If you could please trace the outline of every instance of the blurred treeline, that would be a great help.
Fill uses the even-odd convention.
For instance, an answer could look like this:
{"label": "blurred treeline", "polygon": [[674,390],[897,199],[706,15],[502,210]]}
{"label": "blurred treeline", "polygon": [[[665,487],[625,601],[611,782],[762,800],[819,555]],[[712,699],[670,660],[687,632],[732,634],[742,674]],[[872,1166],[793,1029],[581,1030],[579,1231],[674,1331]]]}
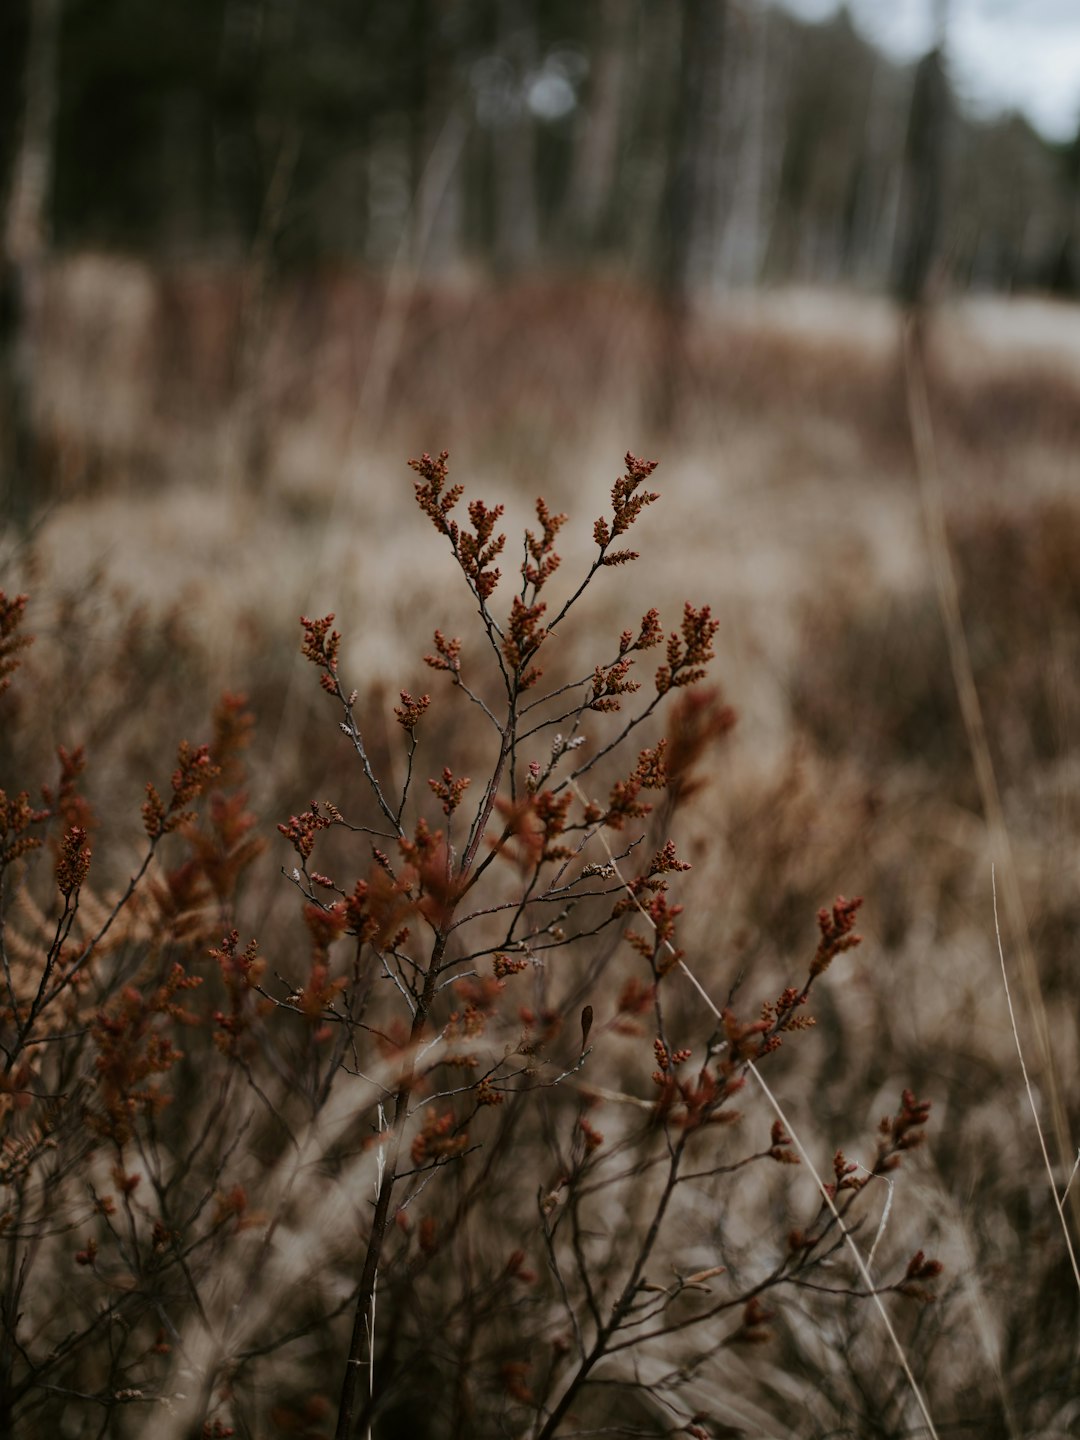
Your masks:
{"label": "blurred treeline", "polygon": [[255,253],[288,267],[332,259],[383,267],[397,257],[435,274],[468,264],[505,273],[543,265],[612,265],[675,289],[809,281],[903,290],[913,247],[932,245],[937,269],[953,288],[1036,286],[1068,293],[1080,286],[1080,144],[1055,147],[1016,115],[980,122],[963,113],[943,68],[935,86],[917,85],[917,67],[892,64],[860,37],[844,10],[829,23],[810,26],[756,0],[209,0],[3,0],[0,10],[0,184],[9,208],[28,144],[37,170],[47,244],[60,249],[119,249],[166,260],[207,253],[243,261]]}

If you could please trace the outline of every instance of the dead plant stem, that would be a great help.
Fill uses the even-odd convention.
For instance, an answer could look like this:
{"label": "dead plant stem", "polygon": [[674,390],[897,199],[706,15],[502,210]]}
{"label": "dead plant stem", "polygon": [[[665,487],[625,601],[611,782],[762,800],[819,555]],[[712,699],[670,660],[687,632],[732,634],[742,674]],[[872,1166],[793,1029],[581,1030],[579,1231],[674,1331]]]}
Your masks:
{"label": "dead plant stem", "polygon": [[1065,1214],[1063,1201],[1068,1192],[1069,1184],[1060,1196],[1051,1161],[1032,1086],[1025,1061],[1009,985],[998,915],[995,871],[992,866],[991,873],[995,930],[1002,975],[1011,1026],[1029,1104],[1032,1112],[1041,1152],[1055,1206],[1062,1228],[1075,1282],[1080,1292],[1080,1270]]}
{"label": "dead plant stem", "polygon": [[[1048,1018],[1026,916],[1014,853],[1005,819],[962,617],[957,582],[948,542],[942,485],[926,383],[922,322],[918,316],[908,316],[902,333],[908,415],[939,608],[946,634],[950,664],[994,858],[1002,873],[1006,918],[1017,956],[1023,993],[1037,1045],[1037,1056],[1045,1082],[1059,1161],[1064,1168],[1072,1158],[1073,1150],[1050,1036]],[[1080,1225],[1080,1192],[1073,1192],[1069,1200],[1074,1224]]]}

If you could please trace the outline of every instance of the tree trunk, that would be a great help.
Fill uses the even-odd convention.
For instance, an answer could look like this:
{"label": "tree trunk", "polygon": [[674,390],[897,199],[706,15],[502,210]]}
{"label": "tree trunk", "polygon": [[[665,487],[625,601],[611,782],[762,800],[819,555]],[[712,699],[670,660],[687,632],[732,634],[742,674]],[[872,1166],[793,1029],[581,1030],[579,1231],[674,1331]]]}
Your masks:
{"label": "tree trunk", "polygon": [[938,47],[925,55],[916,68],[905,153],[906,167],[906,190],[896,280],[897,297],[909,308],[918,307],[924,299],[932,267],[938,251],[944,190],[944,166],[945,140],[949,114],[949,95],[942,50]]}
{"label": "tree trunk", "polygon": [[411,264],[416,271],[437,275],[454,269],[461,261],[465,196],[463,167],[460,161],[463,136],[461,101],[454,75],[456,57],[440,27],[440,17],[431,0],[412,0],[412,31],[414,38],[409,111],[410,153],[411,232],[410,237]]}
{"label": "tree trunk", "polygon": [[499,53],[513,69],[516,89],[515,104],[494,131],[495,230],[494,245],[495,266],[502,273],[511,273],[535,263],[539,249],[539,222],[536,189],[536,146],[535,123],[527,105],[528,78],[537,61],[537,39],[535,19],[529,0],[498,0]]}
{"label": "tree trunk", "polygon": [[598,0],[593,16],[590,82],[563,211],[562,232],[588,254],[602,240],[616,182],[628,62],[628,42],[635,11],[622,0]]}
{"label": "tree trunk", "polygon": [[771,88],[769,37],[772,17],[769,11],[753,9],[743,16],[738,28],[742,38],[738,66],[727,57],[726,74],[739,73],[743,85],[736,104],[742,118],[736,139],[726,219],[718,225],[722,239],[712,270],[715,281],[724,288],[750,288],[759,280],[764,265],[768,237],[779,179],[781,126],[776,97]]}
{"label": "tree trunk", "polygon": [[714,241],[715,188],[709,181],[718,161],[714,152],[723,98],[719,93],[726,8],[725,0],[682,0],[677,91],[672,115],[666,185],[660,221],[655,272],[664,314],[659,365],[652,400],[652,420],[661,434],[670,430],[676,422],[679,396],[686,379],[685,348],[690,293],[702,255]]}
{"label": "tree trunk", "polygon": [[23,530],[30,522],[43,478],[34,419],[34,404],[45,263],[48,251],[48,216],[52,179],[57,90],[57,64],[62,0],[30,0],[30,28],[26,55],[22,121],[14,155],[0,262],[0,491],[5,516]]}

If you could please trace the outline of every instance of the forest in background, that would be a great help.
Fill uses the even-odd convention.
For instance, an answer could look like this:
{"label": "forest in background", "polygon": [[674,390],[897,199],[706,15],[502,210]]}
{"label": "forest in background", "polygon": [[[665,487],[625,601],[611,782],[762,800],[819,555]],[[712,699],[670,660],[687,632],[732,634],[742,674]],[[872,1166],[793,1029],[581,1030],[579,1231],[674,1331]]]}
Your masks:
{"label": "forest in background", "polygon": [[18,260],[11,211],[19,184],[37,186],[43,236],[61,251],[105,248],[176,261],[204,255],[293,266],[340,260],[380,268],[398,256],[432,274],[476,264],[504,275],[541,266],[613,266],[664,286],[726,288],[790,281],[901,288],[915,229],[932,221],[943,271],[954,289],[1036,287],[1074,294],[1080,279],[1080,145],[1052,145],[1017,114],[981,121],[964,114],[938,56],[918,67],[894,65],[859,36],[846,10],[825,24],[805,24],[773,6],[729,0],[595,0],[407,0],[359,5],[352,0],[190,0],[180,8],[132,0],[9,0],[0,14],[0,192],[9,198],[8,261]]}

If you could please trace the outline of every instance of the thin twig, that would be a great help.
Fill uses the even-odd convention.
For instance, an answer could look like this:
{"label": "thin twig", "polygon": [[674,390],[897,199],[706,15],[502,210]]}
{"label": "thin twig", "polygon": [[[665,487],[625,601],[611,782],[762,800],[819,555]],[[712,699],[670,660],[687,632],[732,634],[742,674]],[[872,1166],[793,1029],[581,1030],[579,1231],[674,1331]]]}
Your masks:
{"label": "thin twig", "polygon": [[1010,991],[1001,937],[997,906],[996,878],[993,866],[991,872],[995,930],[1003,981],[1013,1035],[1025,1086],[1054,1203],[1062,1228],[1075,1282],[1080,1291],[1080,1270],[1064,1212],[1063,1199],[1069,1187],[1059,1196],[1050,1158],[1023,1052]]}

